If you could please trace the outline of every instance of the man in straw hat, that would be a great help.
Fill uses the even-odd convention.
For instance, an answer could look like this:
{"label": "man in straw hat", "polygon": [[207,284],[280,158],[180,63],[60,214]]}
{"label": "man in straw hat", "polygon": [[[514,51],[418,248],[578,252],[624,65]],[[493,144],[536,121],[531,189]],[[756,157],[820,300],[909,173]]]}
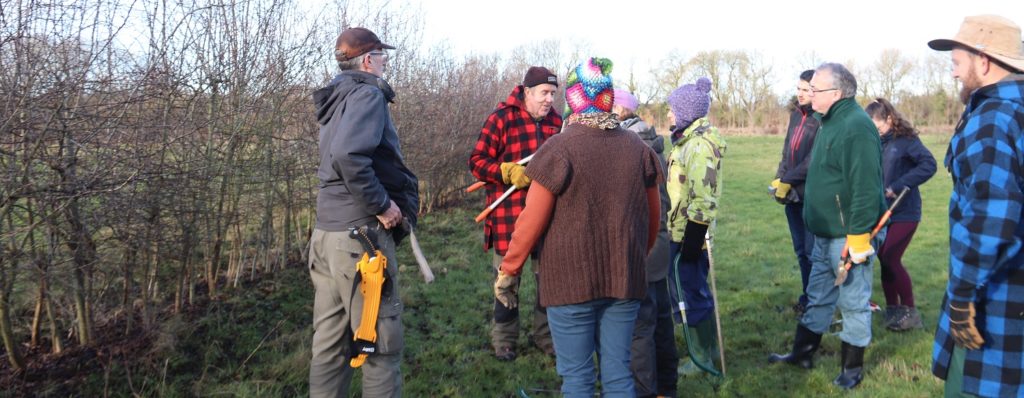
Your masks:
{"label": "man in straw hat", "polygon": [[[362,367],[362,396],[401,397],[402,379],[400,369],[403,340],[401,314],[404,309],[399,296],[398,265],[395,256],[395,246],[408,232],[404,230],[404,217],[414,226],[419,205],[417,178],[404,164],[397,133],[387,106],[394,99],[394,92],[382,77],[388,60],[384,49],[393,49],[366,28],[351,28],[343,31],[337,39],[334,53],[341,72],[326,86],[313,94],[320,129],[319,140],[320,166],[317,174],[320,181],[317,199],[317,218],[310,245],[309,270],[314,287],[312,355],[309,378],[309,396],[314,397],[347,397],[354,366]],[[360,228],[385,258],[386,283],[379,294],[373,353],[354,363],[349,360],[358,353],[353,337],[361,328],[363,313],[371,314],[374,308],[364,308],[364,303],[373,302],[375,291],[366,296],[354,280],[360,258],[367,250],[348,234],[350,228]]]}
{"label": "man in straw hat", "polygon": [[933,374],[946,380],[946,396],[972,395],[1008,397],[1024,396],[1024,359],[1024,219],[1024,156],[1020,152],[1024,145],[1024,75],[1024,57],[1019,26],[1006,18],[991,15],[965,17],[958,33],[951,39],[932,40],[928,44],[932,49],[952,52],[953,76],[962,83],[961,99],[966,106],[948,147],[945,164],[954,181],[950,201],[950,260],[949,277],[933,347]]}

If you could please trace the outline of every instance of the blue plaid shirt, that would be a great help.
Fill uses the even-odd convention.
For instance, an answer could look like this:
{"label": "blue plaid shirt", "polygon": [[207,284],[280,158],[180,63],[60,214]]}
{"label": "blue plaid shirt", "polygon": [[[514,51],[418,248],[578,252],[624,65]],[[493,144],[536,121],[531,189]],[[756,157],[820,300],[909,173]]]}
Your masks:
{"label": "blue plaid shirt", "polygon": [[963,391],[985,397],[1018,397],[1024,395],[1024,288],[1024,190],[1024,76],[1012,75],[1000,82],[980,88],[973,93],[950,142],[944,162],[954,181],[950,201],[950,256],[949,279],[933,347],[933,374],[943,379],[947,376],[954,344],[949,333],[948,301],[974,302],[977,313],[974,321],[986,342],[980,350],[967,350],[964,366]]}

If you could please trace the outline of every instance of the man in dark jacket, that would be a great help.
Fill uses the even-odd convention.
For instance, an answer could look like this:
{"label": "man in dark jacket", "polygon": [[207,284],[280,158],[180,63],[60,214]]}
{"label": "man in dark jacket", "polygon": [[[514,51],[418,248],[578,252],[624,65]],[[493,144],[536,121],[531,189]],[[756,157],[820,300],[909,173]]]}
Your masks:
{"label": "man in dark jacket", "polygon": [[[492,203],[512,186],[518,188],[491,212],[484,222],[484,250],[494,249],[492,266],[496,274],[509,245],[516,220],[524,206],[530,180],[525,174],[525,166],[516,162],[535,153],[546,140],[560,131],[563,120],[552,107],[558,84],[556,75],[546,68],[535,66],[529,68],[521,85],[516,86],[506,100],[498,105],[484,123],[468,163],[472,174],[481,181],[488,182],[486,189],[486,202]],[[514,297],[512,301],[504,302],[496,297],[494,303],[494,323],[491,336],[496,358],[505,361],[515,360],[516,354],[515,347],[519,334],[518,277],[505,277],[503,284],[512,294],[504,297]],[[533,341],[545,354],[554,355],[545,309],[535,299],[533,326]]]}
{"label": "man in dark jacket", "polygon": [[771,183],[775,200],[784,205],[794,250],[798,261],[802,286],[802,292],[793,308],[798,318],[802,315],[808,302],[807,287],[811,266],[810,256],[813,245],[813,235],[807,231],[803,218],[803,209],[804,185],[810,160],[810,154],[819,125],[818,120],[814,118],[811,103],[810,81],[814,74],[814,70],[806,70],[799,75],[796,100],[791,116],[782,154],[775,178]]}
{"label": "man in dark jacket", "polygon": [[[872,284],[872,260],[877,244],[871,242],[871,231],[884,211],[880,141],[877,128],[855,99],[857,88],[856,78],[841,64],[826,63],[817,68],[811,82],[812,106],[821,122],[808,169],[804,202],[804,219],[808,229],[814,236],[814,246],[807,292],[809,299],[808,306],[798,325],[792,351],[785,355],[772,354],[770,362],[782,361],[806,368],[812,367],[812,358],[838,307],[842,314],[843,328],[839,335],[841,346],[841,372],[832,382],[844,389],[854,388],[862,381],[864,350],[871,340],[871,313],[869,306]],[[836,286],[839,265],[847,258],[853,263],[842,286]]]}
{"label": "man in dark jacket", "polygon": [[357,284],[357,263],[366,251],[358,241],[348,236],[349,229],[362,227],[385,258],[385,278],[377,311],[375,352],[367,357],[362,367],[362,396],[385,397],[401,397],[400,365],[403,343],[401,316],[403,306],[399,298],[398,265],[395,256],[395,246],[406,233],[403,218],[414,226],[419,205],[417,178],[404,164],[397,134],[388,107],[395,94],[382,76],[388,58],[384,50],[395,48],[384,43],[372,32],[364,28],[350,28],[341,33],[334,50],[341,72],[328,85],[313,94],[320,129],[319,146],[320,156],[316,227],[311,238],[309,269],[314,288],[312,359],[310,367],[310,397],[347,396],[353,372],[349,359],[360,353],[354,351],[353,337],[361,323],[365,299]]}
{"label": "man in dark jacket", "polygon": [[1022,51],[1020,27],[1008,19],[992,15],[966,17],[955,38],[934,40],[928,43],[932,49],[952,52],[953,76],[962,83],[961,99],[966,106],[949,144],[944,163],[953,180],[950,204],[950,245],[949,278],[934,341],[932,374],[945,380],[946,396],[966,394],[988,397],[1019,397],[1024,395],[1024,265],[1024,157],[1021,153],[1024,143],[1024,55]]}

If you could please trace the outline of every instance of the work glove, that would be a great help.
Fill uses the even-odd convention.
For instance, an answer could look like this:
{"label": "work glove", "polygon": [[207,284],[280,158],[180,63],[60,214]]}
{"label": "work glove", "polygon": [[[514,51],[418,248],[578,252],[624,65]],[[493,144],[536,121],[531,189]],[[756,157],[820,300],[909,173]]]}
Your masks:
{"label": "work glove", "polygon": [[527,186],[531,183],[531,179],[525,174],[525,166],[512,162],[505,162],[500,164],[503,182],[510,185],[514,185],[517,189],[521,189]]}
{"label": "work glove", "polygon": [[775,192],[775,199],[781,203],[786,203],[787,196],[791,188],[791,185],[786,183],[779,182],[777,188]]}
{"label": "work glove", "polygon": [[969,350],[980,349],[985,342],[976,326],[974,318],[976,314],[975,307],[973,302],[963,302],[949,301],[950,334],[956,345],[960,346]]}
{"label": "work glove", "polygon": [[700,253],[703,249],[704,240],[708,225],[692,221],[687,221],[684,232],[684,237],[680,251],[681,261],[688,263],[695,263],[699,258]]}
{"label": "work glove", "polygon": [[871,237],[871,233],[863,233],[865,234],[853,235],[847,235],[848,252],[850,260],[855,264],[859,264],[867,261],[868,257],[876,253],[870,243]]}
{"label": "work glove", "polygon": [[519,276],[507,274],[503,271],[499,271],[497,278],[494,284],[494,293],[497,300],[507,308],[512,309],[517,307],[519,279]]}
{"label": "work glove", "polygon": [[784,204],[784,202],[780,201],[776,197],[776,193],[778,189],[781,182],[778,178],[771,181],[769,185],[768,190],[769,197],[773,199],[780,204]]}

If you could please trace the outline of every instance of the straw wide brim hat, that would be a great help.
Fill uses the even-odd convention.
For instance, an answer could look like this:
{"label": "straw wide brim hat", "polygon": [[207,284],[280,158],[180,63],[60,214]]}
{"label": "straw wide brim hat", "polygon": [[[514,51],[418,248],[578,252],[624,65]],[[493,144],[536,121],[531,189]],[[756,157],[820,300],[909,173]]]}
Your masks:
{"label": "straw wide brim hat", "polygon": [[958,45],[980,52],[1013,68],[1018,72],[1024,72],[1024,44],[1021,40],[1021,28],[1010,20],[1000,16],[992,15],[966,16],[957,34],[951,39],[938,39],[928,42],[930,48],[940,51],[949,51]]}

